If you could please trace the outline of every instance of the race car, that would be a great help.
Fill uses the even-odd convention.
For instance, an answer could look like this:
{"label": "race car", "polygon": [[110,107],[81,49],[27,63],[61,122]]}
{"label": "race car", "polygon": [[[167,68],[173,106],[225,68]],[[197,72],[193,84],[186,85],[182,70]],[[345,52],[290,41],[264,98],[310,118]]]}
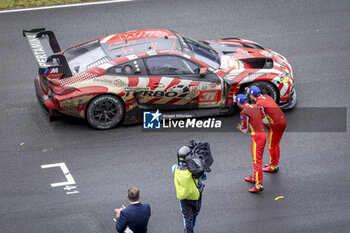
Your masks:
{"label": "race car", "polygon": [[22,31],[24,37],[26,37],[39,66],[39,74],[35,79],[35,85],[37,97],[40,103],[47,112],[51,118],[63,114],[83,118],[93,127],[97,129],[109,129],[121,124],[130,124],[142,121],[143,110],[178,111],[191,111],[193,117],[200,116],[225,115],[234,113],[234,103],[232,99],[234,94],[244,93],[244,88],[254,85],[260,87],[262,92],[272,96],[282,109],[294,108],[296,101],[296,94],[291,66],[285,57],[254,42],[236,37],[211,40],[198,41],[172,30],[154,29],[132,31],[114,34],[89,41],[61,51],[54,33],[43,28]]}

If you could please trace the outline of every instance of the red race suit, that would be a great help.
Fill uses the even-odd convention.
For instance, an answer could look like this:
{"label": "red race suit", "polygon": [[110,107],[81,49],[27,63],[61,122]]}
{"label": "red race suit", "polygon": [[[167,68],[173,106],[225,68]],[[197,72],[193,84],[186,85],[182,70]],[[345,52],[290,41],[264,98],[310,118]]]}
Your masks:
{"label": "red race suit", "polygon": [[257,105],[253,104],[247,104],[247,103],[243,105],[240,115],[241,124],[240,125],[240,131],[245,134],[249,129],[251,136],[251,151],[253,159],[253,168],[254,166],[253,176],[256,182],[256,187],[259,188],[263,182],[262,161],[264,149],[266,141],[266,135],[264,130],[263,121],[265,116],[261,109]]}
{"label": "red race suit", "polygon": [[264,124],[268,131],[268,147],[270,155],[270,162],[271,166],[276,166],[279,164],[280,152],[280,142],[286,127],[286,119],[284,114],[276,103],[273,98],[268,95],[259,95],[256,100],[256,105],[260,106],[264,112],[270,124]]}

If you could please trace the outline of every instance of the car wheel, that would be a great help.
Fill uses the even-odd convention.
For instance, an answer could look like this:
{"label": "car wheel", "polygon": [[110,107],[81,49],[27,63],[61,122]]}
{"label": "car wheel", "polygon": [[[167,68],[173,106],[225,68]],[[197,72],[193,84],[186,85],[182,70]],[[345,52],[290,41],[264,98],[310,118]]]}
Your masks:
{"label": "car wheel", "polygon": [[122,102],[118,97],[111,95],[102,95],[93,99],[88,105],[86,114],[86,118],[89,124],[93,127],[97,129],[110,129],[117,126],[122,120],[124,115],[124,106]]}
{"label": "car wheel", "polygon": [[279,101],[279,96],[277,91],[275,87],[272,83],[265,81],[258,81],[256,82],[251,83],[248,87],[256,86],[260,88],[262,94],[266,94],[272,97],[277,104]]}

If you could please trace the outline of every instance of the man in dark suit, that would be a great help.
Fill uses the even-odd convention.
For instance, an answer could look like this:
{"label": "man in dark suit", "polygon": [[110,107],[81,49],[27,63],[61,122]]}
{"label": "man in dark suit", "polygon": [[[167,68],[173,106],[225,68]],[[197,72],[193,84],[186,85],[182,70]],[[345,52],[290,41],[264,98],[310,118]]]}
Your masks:
{"label": "man in dark suit", "polygon": [[149,219],[151,215],[151,210],[149,204],[142,204],[139,202],[140,196],[138,188],[134,187],[133,188],[129,188],[127,197],[129,201],[130,205],[126,209],[123,205],[120,209],[115,209],[116,215],[116,229],[119,233],[123,233],[127,227],[135,233],[147,233],[147,227]]}

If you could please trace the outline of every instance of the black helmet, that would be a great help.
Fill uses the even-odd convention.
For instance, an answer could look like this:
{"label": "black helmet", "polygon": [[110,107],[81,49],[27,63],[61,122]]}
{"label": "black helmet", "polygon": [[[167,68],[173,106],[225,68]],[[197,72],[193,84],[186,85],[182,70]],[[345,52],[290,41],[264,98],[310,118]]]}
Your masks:
{"label": "black helmet", "polygon": [[179,148],[177,152],[178,162],[180,162],[184,163],[185,161],[186,156],[188,156],[190,154],[191,150],[188,146],[183,146]]}

